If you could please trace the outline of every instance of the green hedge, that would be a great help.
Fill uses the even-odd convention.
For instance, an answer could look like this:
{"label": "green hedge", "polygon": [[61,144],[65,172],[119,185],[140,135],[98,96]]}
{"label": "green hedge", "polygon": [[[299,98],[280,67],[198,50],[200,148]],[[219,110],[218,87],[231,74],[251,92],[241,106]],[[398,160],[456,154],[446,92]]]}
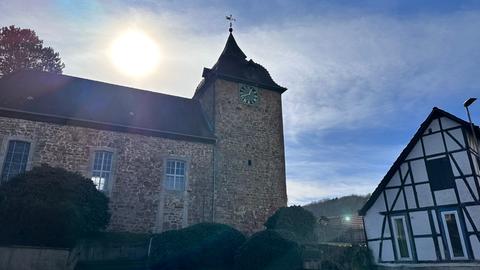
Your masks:
{"label": "green hedge", "polygon": [[277,232],[270,230],[266,230],[255,234],[241,246],[236,257],[235,264],[237,270],[296,270],[302,268],[303,264],[300,247],[295,242],[285,239]]}
{"label": "green hedge", "polygon": [[151,269],[167,270],[172,269],[204,269],[225,267],[233,264],[235,252],[245,241],[245,236],[240,232],[233,228],[223,224],[207,223],[201,223],[179,230],[173,230],[162,233],[154,238],[152,242],[150,261]]}
{"label": "green hedge", "polygon": [[355,270],[368,270],[375,269],[374,261],[370,251],[367,247],[360,246],[356,245],[352,246],[319,245],[318,245],[316,246],[305,249],[303,253],[304,258],[316,259],[321,261],[322,269]]}
{"label": "green hedge", "polygon": [[57,247],[70,247],[79,239],[89,234],[103,229],[107,226],[110,216],[108,209],[108,198],[101,192],[96,189],[92,181],[78,173],[70,172],[61,168],[54,168],[47,165],[41,165],[24,174],[15,177],[0,186],[0,215],[1,219],[0,234],[0,242],[4,244],[35,245]]}
{"label": "green hedge", "polygon": [[276,230],[282,232],[288,231],[294,234],[296,242],[313,242],[314,238],[314,230],[316,223],[316,219],[312,213],[305,209],[300,206],[291,206],[289,207],[284,207],[280,208],[266,221],[265,225],[268,230]]}

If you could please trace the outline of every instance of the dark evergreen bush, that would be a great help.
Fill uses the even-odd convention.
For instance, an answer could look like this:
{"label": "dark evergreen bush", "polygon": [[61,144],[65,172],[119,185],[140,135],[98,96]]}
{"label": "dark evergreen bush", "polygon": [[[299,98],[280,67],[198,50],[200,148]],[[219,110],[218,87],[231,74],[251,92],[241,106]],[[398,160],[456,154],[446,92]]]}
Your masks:
{"label": "dark evergreen bush", "polygon": [[212,223],[201,223],[179,230],[175,230],[167,231],[155,237],[152,242],[150,261],[151,269],[165,270],[176,269],[196,269],[212,267],[227,267],[233,265],[234,257],[236,251],[245,241],[245,236],[237,230],[227,225]]}
{"label": "dark evergreen bush", "polygon": [[301,250],[297,243],[284,238],[277,232],[271,230],[267,230],[255,234],[242,245],[239,250],[236,257],[235,264],[237,270],[293,270],[302,269],[303,264],[301,256]]}
{"label": "dark evergreen bush", "polygon": [[41,167],[37,167],[26,173],[13,178],[0,186],[0,215],[1,219],[0,234],[0,242],[4,244],[35,245],[62,247],[72,246],[76,240],[90,233],[103,229],[107,226],[110,216],[108,209],[108,198],[102,193],[96,189],[92,181],[77,173],[70,172],[60,168],[54,168],[43,164]]}
{"label": "dark evergreen bush", "polygon": [[374,261],[370,251],[367,247],[357,246],[358,245],[349,246],[321,245],[307,248],[303,253],[304,258],[317,259],[322,261],[321,269],[355,270],[370,270],[375,269]]}
{"label": "dark evergreen bush", "polygon": [[300,206],[291,206],[289,207],[283,207],[279,209],[268,219],[264,225],[266,226],[268,230],[274,230],[289,231],[295,234],[297,241],[302,242],[307,242],[313,240],[314,234],[314,230],[316,222],[316,219],[312,213],[305,209]]}

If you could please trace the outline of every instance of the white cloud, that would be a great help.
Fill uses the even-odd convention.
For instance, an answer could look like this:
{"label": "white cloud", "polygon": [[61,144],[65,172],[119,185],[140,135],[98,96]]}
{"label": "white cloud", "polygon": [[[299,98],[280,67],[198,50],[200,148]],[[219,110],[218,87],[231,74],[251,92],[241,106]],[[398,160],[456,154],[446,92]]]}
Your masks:
{"label": "white cloud", "polygon": [[[237,27],[234,33],[240,46],[249,57],[267,68],[278,83],[290,89],[283,95],[285,129],[287,150],[288,191],[291,203],[302,203],[326,197],[371,192],[390,165],[404,144],[369,141],[360,145],[347,144],[325,139],[326,135],[337,129],[355,136],[365,130],[412,131],[412,116],[417,120],[425,117],[417,115],[446,100],[457,99],[460,107],[465,96],[477,94],[480,87],[480,45],[480,13],[476,11],[464,11],[406,16],[392,16],[364,13],[354,10],[339,9],[334,12],[303,17],[283,17],[272,23],[259,24],[253,27]],[[190,97],[201,78],[202,67],[213,65],[222,49],[227,37],[224,21],[225,5],[220,8],[213,5],[176,6],[172,10],[154,1],[135,2],[135,6],[125,7],[126,3],[94,1],[82,2],[82,8],[46,1],[39,5],[37,1],[0,1],[0,25],[15,25],[34,29],[47,45],[58,50],[66,64],[66,74]],[[116,72],[109,61],[105,51],[118,33],[132,24],[150,33],[160,46],[163,60],[158,71],[147,79],[140,81],[132,80]],[[315,138],[305,143],[304,137]],[[405,123],[409,126],[394,127]]]}

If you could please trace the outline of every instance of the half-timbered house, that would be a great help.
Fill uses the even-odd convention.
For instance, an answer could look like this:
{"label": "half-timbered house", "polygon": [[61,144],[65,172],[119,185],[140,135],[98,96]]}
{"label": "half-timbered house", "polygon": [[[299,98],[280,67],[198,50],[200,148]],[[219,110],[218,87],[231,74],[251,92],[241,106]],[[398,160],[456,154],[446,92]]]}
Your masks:
{"label": "half-timbered house", "polygon": [[475,142],[472,130],[480,137],[480,129],[457,117],[434,107],[432,111],[395,162],[360,212],[364,219],[365,232],[368,246],[378,264],[403,264],[412,267],[431,264],[439,268],[460,265],[464,267],[480,267],[480,202],[478,141]]}

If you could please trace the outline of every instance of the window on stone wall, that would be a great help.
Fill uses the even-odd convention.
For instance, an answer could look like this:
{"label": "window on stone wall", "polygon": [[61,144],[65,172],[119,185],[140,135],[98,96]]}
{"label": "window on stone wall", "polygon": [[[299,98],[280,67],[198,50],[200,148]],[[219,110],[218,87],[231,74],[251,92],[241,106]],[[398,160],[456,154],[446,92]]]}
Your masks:
{"label": "window on stone wall", "polygon": [[27,142],[18,140],[9,141],[6,153],[4,160],[2,172],[0,180],[0,183],[8,180],[17,175],[26,171],[30,148],[31,143]]}
{"label": "window on stone wall", "polygon": [[96,186],[98,190],[106,191],[110,180],[112,175],[112,165],[113,153],[108,151],[95,151],[95,153],[92,171],[92,180]]}
{"label": "window on stone wall", "polygon": [[185,161],[177,160],[167,160],[166,167],[165,186],[167,190],[174,190],[181,191],[185,190],[186,167],[186,163]]}

